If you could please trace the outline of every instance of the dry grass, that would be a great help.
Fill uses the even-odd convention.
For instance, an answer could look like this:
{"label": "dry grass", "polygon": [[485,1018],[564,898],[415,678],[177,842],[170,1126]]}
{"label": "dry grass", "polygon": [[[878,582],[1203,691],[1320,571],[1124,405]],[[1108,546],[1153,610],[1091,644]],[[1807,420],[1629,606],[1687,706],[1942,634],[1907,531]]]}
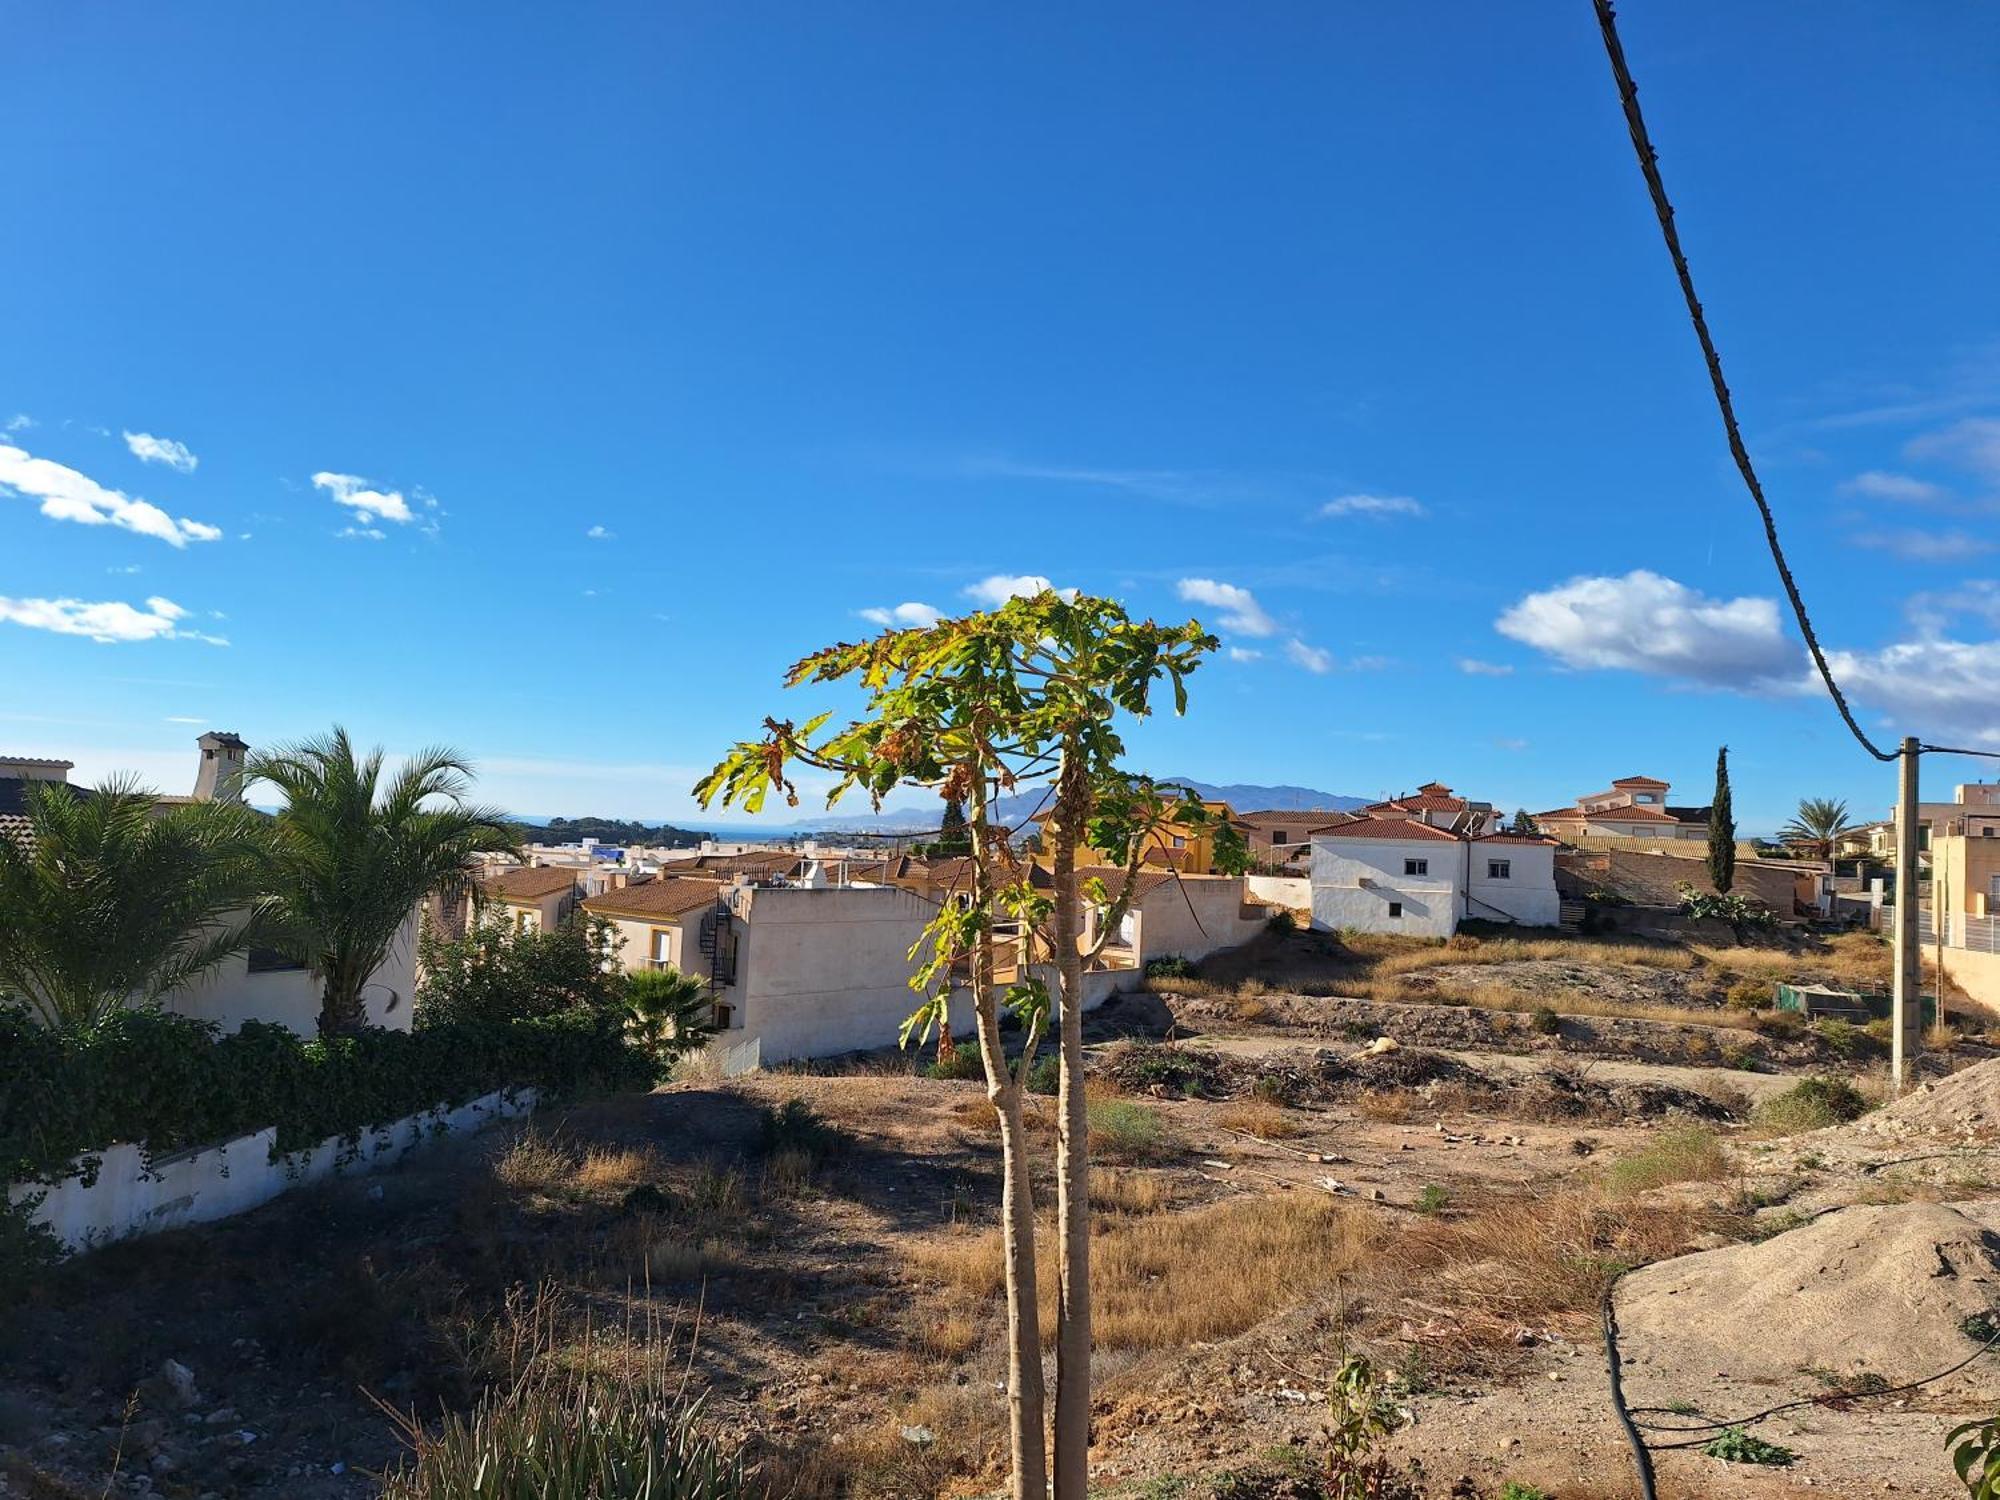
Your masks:
{"label": "dry grass", "polygon": [[1409,1119],[1415,1107],[1415,1101],[1410,1091],[1399,1089],[1373,1089],[1359,1095],[1351,1102],[1355,1112],[1363,1119],[1378,1123],[1400,1123]]}
{"label": "dry grass", "polygon": [[1293,1112],[1275,1104],[1252,1100],[1244,1100],[1228,1104],[1218,1109],[1213,1117],[1215,1123],[1226,1128],[1268,1140],[1289,1139],[1306,1133],[1306,1124]]}
{"label": "dry grass", "polygon": [[1161,1212],[1170,1207],[1174,1199],[1172,1184],[1164,1173],[1094,1168],[1090,1172],[1089,1195],[1093,1209],[1118,1214],[1141,1215]]}
{"label": "dry grass", "polygon": [[1614,1161],[1605,1171],[1605,1188],[1615,1196],[1628,1196],[1676,1183],[1716,1181],[1728,1176],[1732,1170],[1729,1156],[1716,1132],[1705,1127],[1688,1125],[1664,1129],[1651,1143]]}
{"label": "dry grass", "polygon": [[[1362,1264],[1381,1232],[1365,1214],[1324,1197],[1300,1195],[1239,1197],[1187,1213],[1100,1217],[1095,1221],[1092,1254],[1093,1331],[1099,1350],[1173,1349],[1242,1332],[1281,1310],[1310,1299]],[[945,1328],[996,1309],[1005,1282],[1000,1234],[995,1231],[948,1236],[913,1248],[908,1260],[913,1274],[935,1291],[918,1306],[918,1338],[929,1344],[928,1328]],[[1045,1222],[1038,1230],[1042,1327],[1045,1337],[1053,1337],[1056,1312],[1052,1226]]]}

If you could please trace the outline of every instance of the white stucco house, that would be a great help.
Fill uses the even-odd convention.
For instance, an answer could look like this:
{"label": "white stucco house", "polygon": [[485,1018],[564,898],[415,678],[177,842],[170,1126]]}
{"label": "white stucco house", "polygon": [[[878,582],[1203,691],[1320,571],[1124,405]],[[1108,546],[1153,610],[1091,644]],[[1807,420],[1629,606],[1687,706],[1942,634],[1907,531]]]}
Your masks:
{"label": "white stucco house", "polygon": [[[725,1072],[894,1044],[919,999],[908,983],[918,967],[911,954],[938,907],[922,895],[890,885],[726,882],[668,877],[602,893],[583,902],[584,909],[611,922],[627,970],[671,967],[712,984],[717,1032],[709,1051]],[[955,998],[951,1024],[963,1036],[973,1023],[969,995]]]}
{"label": "white stucco house", "polygon": [[1555,926],[1561,906],[1554,882],[1555,839],[1497,832],[1474,836],[1407,819],[1364,817],[1313,833],[1310,871],[1312,926],[1319,930],[1351,930],[1449,938],[1464,920],[1475,919],[1531,926]]}

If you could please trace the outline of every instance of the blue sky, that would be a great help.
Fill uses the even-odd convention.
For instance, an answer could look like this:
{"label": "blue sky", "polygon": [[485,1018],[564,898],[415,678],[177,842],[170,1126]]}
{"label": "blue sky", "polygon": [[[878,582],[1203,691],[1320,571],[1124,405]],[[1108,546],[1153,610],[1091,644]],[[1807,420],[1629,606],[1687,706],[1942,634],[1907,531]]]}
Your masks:
{"label": "blue sky", "polygon": [[[444,740],[480,761],[487,793],[518,810],[692,818],[692,776],[783,701],[783,664],[898,607],[969,608],[986,580],[1042,577],[1220,628],[1230,650],[1196,677],[1192,715],[1135,731],[1135,760],[1158,771],[1375,794],[1439,777],[1469,794],[1541,809],[1642,771],[1704,801],[1717,744],[1731,744],[1741,821],[1771,827],[1801,794],[1844,795],[1873,814],[1894,792],[1812,692],[1714,410],[1627,143],[1588,4],[993,7],[707,5],[18,7],[0,61],[0,288],[0,750],[72,757],[85,779],[126,767],[179,791],[204,725],[267,744],[341,723],[396,750]],[[1759,4],[1628,5],[1623,34],[1747,429],[1809,597],[1871,729],[2000,743],[2000,200],[2000,10],[1951,4]],[[1927,768],[1933,785],[1978,774],[1962,761]]]}

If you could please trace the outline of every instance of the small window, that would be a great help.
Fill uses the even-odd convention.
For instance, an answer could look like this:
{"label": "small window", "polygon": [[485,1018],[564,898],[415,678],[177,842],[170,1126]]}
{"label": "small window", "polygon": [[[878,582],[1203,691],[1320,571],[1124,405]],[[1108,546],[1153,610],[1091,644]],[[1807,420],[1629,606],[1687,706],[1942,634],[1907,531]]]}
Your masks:
{"label": "small window", "polygon": [[1428,858],[1411,858],[1404,861],[1404,875],[1409,876],[1423,876],[1428,874]]}
{"label": "small window", "polygon": [[1493,880],[1507,880],[1511,878],[1511,862],[1507,860],[1488,860],[1488,879]]}
{"label": "small window", "polygon": [[1273,830],[1271,834],[1271,843],[1275,846],[1287,845],[1290,841],[1289,830]]}
{"label": "small window", "polygon": [[1184,849],[1186,846],[1186,837],[1178,836],[1171,837],[1171,847],[1175,849]]}
{"label": "small window", "polygon": [[303,970],[306,966],[304,962],[274,948],[253,946],[247,951],[247,972],[252,973],[262,973]]}
{"label": "small window", "polygon": [[1388,915],[1390,919],[1400,919],[1403,912],[1403,906],[1401,902],[1390,902],[1388,908]]}

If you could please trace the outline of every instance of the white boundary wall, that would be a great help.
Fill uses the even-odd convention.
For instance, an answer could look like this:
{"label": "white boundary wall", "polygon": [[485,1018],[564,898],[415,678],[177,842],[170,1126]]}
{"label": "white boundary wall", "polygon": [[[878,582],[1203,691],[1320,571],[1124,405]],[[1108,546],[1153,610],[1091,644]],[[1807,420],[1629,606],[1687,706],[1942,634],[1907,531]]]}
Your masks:
{"label": "white boundary wall", "polygon": [[1277,876],[1252,874],[1245,877],[1246,889],[1252,897],[1296,911],[1309,911],[1312,903],[1312,883],[1308,876]]}
{"label": "white boundary wall", "polygon": [[95,1181],[87,1186],[80,1175],[55,1184],[20,1183],[8,1188],[14,1203],[43,1194],[33,1219],[49,1227],[67,1251],[85,1250],[113,1240],[228,1218],[259,1206],[296,1187],[346,1173],[364,1174],[393,1164],[436,1138],[474,1132],[493,1122],[531,1112],[538,1100],[535,1088],[491,1092],[456,1108],[438,1108],[363,1131],[357,1141],[338,1136],[273,1160],[274,1126],[211,1146],[155,1158],[149,1171],[139,1146],[121,1143],[103,1150]]}

